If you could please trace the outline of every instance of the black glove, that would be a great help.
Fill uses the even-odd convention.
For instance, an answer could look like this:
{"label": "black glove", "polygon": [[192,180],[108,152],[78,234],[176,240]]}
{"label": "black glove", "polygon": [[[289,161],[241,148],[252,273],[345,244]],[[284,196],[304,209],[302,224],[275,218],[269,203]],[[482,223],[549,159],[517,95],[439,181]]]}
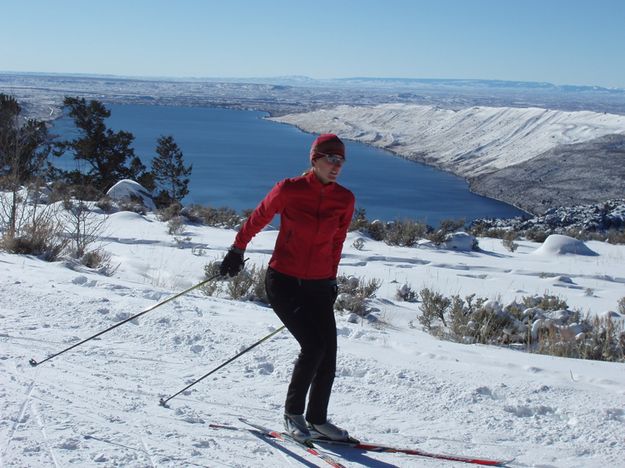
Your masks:
{"label": "black glove", "polygon": [[229,250],[222,262],[220,266],[220,274],[223,276],[227,275],[231,277],[238,275],[244,266],[244,259],[243,255],[245,251],[232,246]]}

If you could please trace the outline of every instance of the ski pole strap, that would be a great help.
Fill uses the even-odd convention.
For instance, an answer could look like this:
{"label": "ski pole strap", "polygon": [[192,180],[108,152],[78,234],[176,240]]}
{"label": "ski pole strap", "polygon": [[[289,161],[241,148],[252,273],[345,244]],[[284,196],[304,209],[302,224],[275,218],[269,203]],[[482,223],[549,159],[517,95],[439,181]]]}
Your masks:
{"label": "ski pole strap", "polygon": [[167,298],[149,307],[141,312],[126,319],[102,331],[83,340],[48,357],[40,362],[38,362],[34,359],[29,360],[30,365],[34,367],[38,365],[42,364],[51,359],[62,354],[112,330],[151,311],[193,290],[198,288],[222,275],[219,273],[195,285],[190,287],[185,290]]}
{"label": "ski pole strap", "polygon": [[269,334],[259,340],[247,348],[223,363],[187,386],[181,390],[165,399],[166,398],[162,398],[158,401],[161,406],[168,407],[167,402],[174,398],[198,383],[220,369],[224,367],[241,356],[275,335],[285,329],[284,325]]}

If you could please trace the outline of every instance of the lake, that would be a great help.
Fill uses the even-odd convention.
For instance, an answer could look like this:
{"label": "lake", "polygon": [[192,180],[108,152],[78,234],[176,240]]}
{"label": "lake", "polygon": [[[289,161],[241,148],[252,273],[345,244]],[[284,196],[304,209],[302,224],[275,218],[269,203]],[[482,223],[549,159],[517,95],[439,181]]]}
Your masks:
{"label": "lake", "polygon": [[[194,164],[189,186],[190,193],[184,200],[185,204],[195,203],[217,207],[228,206],[238,211],[254,207],[278,180],[301,174],[309,165],[308,152],[315,135],[305,133],[293,127],[263,119],[267,115],[261,112],[211,108],[134,105],[109,105],[111,116],[106,122],[110,129],[130,131],[135,137],[134,146],[135,152],[148,168],[155,154],[156,140],[163,135],[172,135],[182,151],[186,164]],[[347,157],[339,182],[354,192],[358,208],[364,208],[369,219],[393,220],[398,219],[416,219],[437,227],[440,220],[464,218],[467,222],[480,217],[511,217],[523,214],[520,210],[501,202],[471,193],[463,179],[416,162],[409,161],[382,150],[352,141],[345,141]],[[53,132],[70,139],[76,131],[70,118],[56,120]],[[74,166],[66,161],[59,164],[66,168]]]}

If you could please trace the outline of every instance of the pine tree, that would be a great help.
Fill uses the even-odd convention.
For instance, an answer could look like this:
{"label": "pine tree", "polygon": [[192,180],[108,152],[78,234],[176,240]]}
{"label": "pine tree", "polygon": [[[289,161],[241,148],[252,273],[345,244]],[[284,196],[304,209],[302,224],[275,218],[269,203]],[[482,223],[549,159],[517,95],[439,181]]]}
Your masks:
{"label": "pine tree", "polygon": [[162,206],[167,206],[173,203],[180,203],[185,196],[189,193],[188,189],[189,177],[192,171],[192,165],[186,166],[184,164],[182,152],[174,140],[172,136],[161,136],[157,141],[156,151],[157,155],[152,161],[152,171],[157,187],[161,189],[157,197],[157,203]]}
{"label": "pine tree", "polygon": [[139,180],[145,176],[145,167],[135,153],[131,145],[135,137],[131,132],[121,131],[115,132],[107,128],[105,121],[111,114],[104,104],[96,100],[91,100],[88,104],[84,98],[66,97],[64,101],[64,107],[80,132],[80,137],[75,139],[58,143],[58,147],[61,153],[67,151],[71,152],[78,163],[84,162],[88,165],[65,174],[69,182],[78,185],[88,186],[101,192],[105,191],[121,179],[128,179]]}
{"label": "pine tree", "polygon": [[51,150],[51,140],[45,122],[32,119],[27,119],[22,116],[22,108],[14,97],[0,93],[0,187],[11,190],[38,178],[43,178],[49,166],[47,160]]}

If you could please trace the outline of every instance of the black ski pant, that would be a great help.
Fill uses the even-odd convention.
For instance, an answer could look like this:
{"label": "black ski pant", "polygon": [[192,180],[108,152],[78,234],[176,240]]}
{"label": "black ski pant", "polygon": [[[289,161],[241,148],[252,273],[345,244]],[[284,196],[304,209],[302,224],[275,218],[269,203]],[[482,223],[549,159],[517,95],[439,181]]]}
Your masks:
{"label": "black ski pant", "polygon": [[[302,280],[268,268],[265,284],[268,297],[273,310],[302,347],[295,363],[285,402],[285,412],[292,414],[304,414],[307,421],[314,424],[324,424],[327,420],[327,411],[336,369],[337,337],[333,306],[337,295],[336,280]],[[308,393],[308,406],[304,405]]]}

